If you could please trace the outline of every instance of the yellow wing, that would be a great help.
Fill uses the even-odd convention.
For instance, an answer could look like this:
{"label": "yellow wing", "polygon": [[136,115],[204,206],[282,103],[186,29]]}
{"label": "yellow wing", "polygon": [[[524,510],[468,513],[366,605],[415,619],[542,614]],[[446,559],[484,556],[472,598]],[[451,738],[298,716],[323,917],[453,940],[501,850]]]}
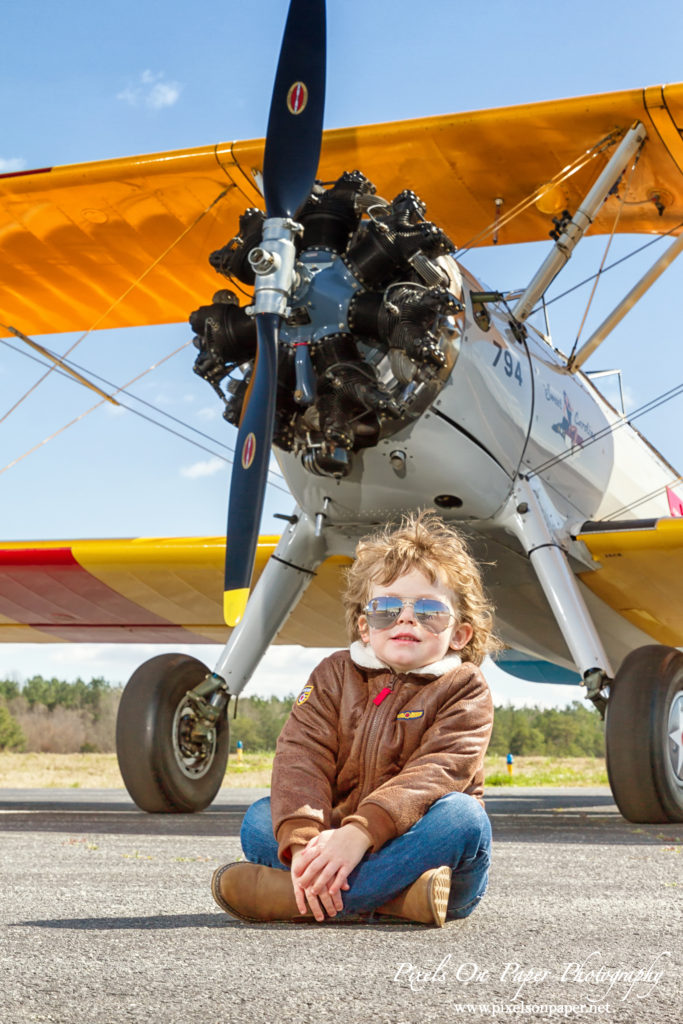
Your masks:
{"label": "yellow wing", "polygon": [[683,646],[683,603],[676,598],[681,594],[683,575],[683,518],[628,522],[618,529],[610,522],[587,524],[579,537],[588,547],[593,557],[601,566],[597,571],[581,573],[580,578],[598,596],[630,622],[661,643],[673,646]]}
{"label": "yellow wing", "polygon": [[[0,549],[0,642],[116,642],[191,643],[224,642],[231,631],[223,624],[222,603],[225,538],[204,538],[56,541],[35,543],[5,542]],[[671,596],[680,593],[683,572],[683,518],[624,523],[620,528],[608,523],[586,524],[580,537],[601,567],[579,574],[584,583],[611,607],[660,643],[683,647],[683,610]],[[337,555],[324,561],[275,642],[315,646],[345,646],[340,598],[342,569],[351,560]],[[256,580],[277,543],[278,537],[260,537],[255,572]]]}
{"label": "yellow wing", "polygon": [[[224,643],[231,631],[223,623],[222,608],[225,538],[143,538],[118,540],[55,541],[35,543],[7,542],[0,549],[0,642],[71,642]],[[351,560],[336,556],[323,563],[275,642],[308,646],[344,646],[343,613],[339,599],[342,567]],[[259,538],[254,580],[258,578],[279,538],[267,536]]]}
{"label": "yellow wing", "polygon": [[[208,266],[207,255],[234,235],[239,215],[249,205],[262,205],[256,182],[262,165],[263,141],[249,141],[0,176],[0,257],[3,269],[0,290],[0,322],[31,334],[185,321],[190,311],[209,300],[214,290],[226,283]],[[530,195],[536,200],[498,232],[500,244],[547,239],[553,216],[566,207],[572,210],[607,158],[604,147],[575,174],[548,191],[546,184],[603,140],[608,148],[637,118],[644,122],[649,135],[633,177],[617,230],[624,232],[666,232],[677,226],[683,207],[683,84],[330,131],[325,133],[319,174],[323,180],[335,179],[344,170],[360,168],[388,198],[410,186],[426,200],[429,215],[461,246],[478,236],[493,220],[499,198],[503,217]],[[594,232],[611,231],[618,200],[610,197],[595,221]],[[478,238],[477,244],[490,244],[492,235]]]}

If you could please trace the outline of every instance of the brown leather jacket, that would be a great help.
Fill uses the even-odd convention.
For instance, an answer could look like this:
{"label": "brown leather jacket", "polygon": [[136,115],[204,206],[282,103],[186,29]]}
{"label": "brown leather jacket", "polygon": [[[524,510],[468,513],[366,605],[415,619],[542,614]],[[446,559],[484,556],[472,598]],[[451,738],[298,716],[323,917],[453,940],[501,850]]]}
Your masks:
{"label": "brown leather jacket", "polygon": [[317,666],[296,702],[279,738],[273,768],[271,802],[273,825],[282,863],[290,864],[292,845],[304,844],[321,831],[354,821],[372,837],[374,852],[393,838],[406,832],[437,799],[454,790],[470,794],[483,804],[483,763],[493,724],[493,706],[489,688],[479,668],[452,655],[410,674],[396,674],[379,660],[369,648],[357,641],[349,651],[337,651]]}

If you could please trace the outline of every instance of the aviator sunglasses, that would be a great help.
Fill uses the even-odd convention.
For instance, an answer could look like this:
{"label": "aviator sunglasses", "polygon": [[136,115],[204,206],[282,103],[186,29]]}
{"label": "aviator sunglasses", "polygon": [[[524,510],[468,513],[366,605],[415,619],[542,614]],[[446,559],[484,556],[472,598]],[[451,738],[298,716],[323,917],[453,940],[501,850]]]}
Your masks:
{"label": "aviator sunglasses", "polygon": [[425,598],[413,599],[390,595],[371,598],[363,611],[370,627],[374,629],[384,629],[390,627],[397,621],[405,607],[411,607],[417,622],[431,632],[437,634],[444,631],[455,617],[452,611],[443,603],[437,600]]}

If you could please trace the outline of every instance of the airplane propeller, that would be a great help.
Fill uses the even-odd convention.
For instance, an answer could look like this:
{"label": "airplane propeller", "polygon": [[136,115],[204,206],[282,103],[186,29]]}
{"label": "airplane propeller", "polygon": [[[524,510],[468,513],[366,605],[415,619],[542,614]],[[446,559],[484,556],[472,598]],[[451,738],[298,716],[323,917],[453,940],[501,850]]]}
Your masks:
{"label": "airplane propeller", "polygon": [[241,618],[248,598],[264,498],[275,416],[280,325],[294,284],[295,236],[301,229],[294,219],[309,195],[316,176],[321,145],[325,84],[325,0],[291,0],[274,84],[266,138],[263,173],[266,215],[261,246],[253,249],[248,258],[255,275],[254,309],[257,332],[257,355],[242,411],[231,479],[226,548],[224,615],[227,624],[234,627]]}

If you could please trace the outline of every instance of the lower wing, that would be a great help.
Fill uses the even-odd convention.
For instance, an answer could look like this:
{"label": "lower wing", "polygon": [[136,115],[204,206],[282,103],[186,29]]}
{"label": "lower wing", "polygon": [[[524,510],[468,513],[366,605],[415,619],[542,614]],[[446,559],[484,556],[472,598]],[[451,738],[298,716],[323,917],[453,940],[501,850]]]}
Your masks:
{"label": "lower wing", "polygon": [[[4,543],[0,549],[0,642],[69,642],[224,643],[231,631],[223,624],[222,607],[225,538],[140,538],[132,539]],[[335,556],[325,560],[277,638],[278,643],[320,647],[344,645],[343,615],[340,602],[341,569],[350,560]],[[259,540],[254,578],[255,582],[276,545],[278,537],[263,536]]]}
{"label": "lower wing", "polygon": [[[222,538],[140,538],[136,539],[32,542],[7,542],[0,547],[0,642],[77,642],[224,643],[230,631],[222,622],[223,563],[226,541]],[[579,534],[598,565],[595,570],[579,573],[585,585],[619,614],[660,643],[683,647],[683,518],[586,523]],[[340,596],[342,568],[350,562],[345,556],[331,556],[320,567],[275,642],[314,647],[336,647],[346,645]],[[266,536],[259,538],[254,583],[275,548],[278,537]],[[502,656],[507,670],[531,679],[526,662],[515,672],[516,652]]]}

